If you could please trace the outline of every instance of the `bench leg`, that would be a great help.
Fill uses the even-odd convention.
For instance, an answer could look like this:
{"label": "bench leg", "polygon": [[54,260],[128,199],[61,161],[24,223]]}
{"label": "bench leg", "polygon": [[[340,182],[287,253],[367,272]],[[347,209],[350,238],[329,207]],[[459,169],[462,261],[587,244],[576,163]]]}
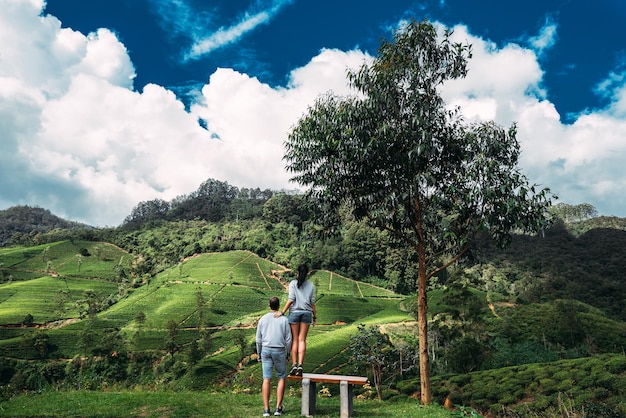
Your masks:
{"label": "bench leg", "polygon": [[316,394],[316,383],[311,381],[307,378],[302,378],[302,395],[301,416],[311,417],[315,414]]}
{"label": "bench leg", "polygon": [[353,385],[345,381],[340,381],[340,418],[347,418],[352,417],[353,409]]}

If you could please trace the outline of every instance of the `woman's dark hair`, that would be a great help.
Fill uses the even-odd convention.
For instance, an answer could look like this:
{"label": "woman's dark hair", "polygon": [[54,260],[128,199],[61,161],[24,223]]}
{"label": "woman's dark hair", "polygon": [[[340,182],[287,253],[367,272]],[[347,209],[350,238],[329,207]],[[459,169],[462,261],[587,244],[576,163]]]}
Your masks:
{"label": "woman's dark hair", "polygon": [[306,281],[308,273],[308,268],[306,264],[302,264],[298,266],[297,287],[300,288],[302,284]]}

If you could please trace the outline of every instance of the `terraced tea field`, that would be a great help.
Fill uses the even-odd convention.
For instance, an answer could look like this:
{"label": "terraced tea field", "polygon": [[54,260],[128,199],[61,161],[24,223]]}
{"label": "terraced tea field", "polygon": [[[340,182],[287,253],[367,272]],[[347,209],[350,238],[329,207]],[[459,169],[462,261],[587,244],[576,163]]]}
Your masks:
{"label": "terraced tea field", "polygon": [[[137,350],[162,351],[172,322],[176,324],[179,342],[184,346],[197,338],[201,329],[210,331],[215,353],[201,361],[197,368],[205,383],[235,369],[241,360],[241,339],[245,340],[247,354],[253,351],[256,322],[268,309],[267,304],[270,297],[279,296],[282,306],[287,301],[287,283],[293,278],[287,268],[259,257],[247,251],[202,254],[191,257],[130,289],[121,297],[118,276],[119,266],[128,266],[133,257],[110,244],[82,242],[62,242],[36,247],[0,250],[0,267],[3,279],[0,285],[0,353],[20,357],[20,343],[37,327],[44,326],[54,350],[49,356],[60,358],[70,358],[81,353],[76,341],[87,326],[98,332],[117,328]],[[402,297],[388,290],[354,280],[329,271],[313,271],[309,280],[316,286],[318,322],[310,331],[308,355],[312,370],[324,372],[346,367],[345,351],[349,339],[359,323],[383,323],[409,321],[410,317],[401,309]],[[78,306],[88,291],[115,302],[102,308],[95,319],[80,318]],[[33,324],[18,327],[30,313]],[[23,351],[24,358],[33,354]]]}

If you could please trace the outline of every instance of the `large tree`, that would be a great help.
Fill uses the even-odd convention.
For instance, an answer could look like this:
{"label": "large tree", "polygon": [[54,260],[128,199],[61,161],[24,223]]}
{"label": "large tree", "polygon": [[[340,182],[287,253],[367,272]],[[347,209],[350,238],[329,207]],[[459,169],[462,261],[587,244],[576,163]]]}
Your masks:
{"label": "large tree", "polygon": [[430,278],[456,261],[468,251],[472,238],[481,231],[487,231],[498,244],[506,245],[515,231],[535,231],[543,227],[552,196],[549,191],[530,184],[517,166],[520,153],[515,124],[506,130],[492,122],[468,124],[464,121],[459,109],[448,109],[437,90],[445,81],[466,76],[471,46],[451,43],[449,30],[439,35],[433,24],[425,22],[411,22],[396,32],[393,41],[383,41],[375,59],[348,73],[349,82],[356,94],[348,97],[338,97],[328,94],[318,98],[293,128],[286,143],[285,160],[294,180],[307,188],[307,196],[317,207],[316,213],[323,232],[336,231],[346,206],[357,219],[367,219],[373,226],[389,231],[415,250],[418,260],[418,314],[421,399],[425,405],[431,402],[427,331],[427,285]]}

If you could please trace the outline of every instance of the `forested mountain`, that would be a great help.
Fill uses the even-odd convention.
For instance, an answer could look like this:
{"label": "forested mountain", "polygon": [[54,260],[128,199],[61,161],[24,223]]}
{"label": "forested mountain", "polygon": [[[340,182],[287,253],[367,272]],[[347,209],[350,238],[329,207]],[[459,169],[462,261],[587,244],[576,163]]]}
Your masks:
{"label": "forested mountain", "polygon": [[[390,235],[348,218],[337,236],[323,240],[314,238],[315,226],[310,223],[311,209],[300,194],[258,189],[241,189],[210,178],[190,195],[179,197],[170,202],[156,200],[138,203],[119,228],[99,229],[64,220],[44,209],[20,206],[0,211],[0,244],[34,245],[66,239],[79,239],[111,242],[136,255],[143,255],[134,265],[134,275],[152,275],[197,253],[244,249],[288,266],[305,259],[315,268],[324,268],[404,294],[415,292],[416,261],[413,252],[403,247]],[[555,207],[556,222],[540,236],[516,235],[508,247],[502,250],[481,236],[477,238],[471,255],[457,265],[455,269],[465,269],[474,285],[487,291],[496,289],[522,302],[541,302],[563,298],[576,299],[600,308],[615,319],[626,320],[626,308],[622,302],[626,291],[626,218],[596,217],[594,208],[587,204],[575,206],[560,204]],[[432,286],[445,285],[454,268],[437,275]]]}
{"label": "forested mountain", "polygon": [[86,225],[65,220],[57,216],[52,214],[49,210],[37,207],[25,206],[16,206],[4,210],[0,210],[0,246],[4,246],[13,239],[16,243],[24,240],[24,236],[33,237],[39,233],[46,233],[56,229],[69,230],[75,230],[89,227]]}
{"label": "forested mountain", "polygon": [[[23,343],[46,348],[48,355],[59,347],[76,351],[76,337],[65,336],[74,326],[49,333],[35,330],[44,311],[51,318],[66,318],[75,309],[83,320],[77,327],[81,339],[90,340],[102,355],[104,343],[140,347],[149,341],[157,375],[182,374],[210,370],[218,374],[225,372],[207,356],[196,370],[185,357],[193,347],[194,332],[204,335],[197,326],[184,328],[185,341],[177,343],[181,352],[166,358],[159,354],[172,331],[166,317],[149,312],[160,311],[162,299],[182,298],[180,303],[166,306],[206,306],[214,324],[247,322],[252,318],[229,317],[239,310],[213,303],[218,294],[236,300],[246,280],[258,279],[262,287],[249,290],[251,300],[257,301],[267,283],[274,284],[272,292],[280,291],[278,271],[291,268],[303,260],[320,273],[317,285],[342,295],[324,295],[324,312],[336,311],[330,321],[357,326],[344,307],[354,305],[357,313],[367,307],[362,297],[364,286],[393,294],[393,316],[401,299],[404,315],[413,310],[417,264],[412,251],[399,244],[392,236],[346,216],[337,236],[320,240],[311,221],[311,210],[301,194],[241,189],[209,179],[198,191],[170,202],[156,201],[139,203],[120,227],[99,229],[62,220],[44,209],[19,207],[0,212],[2,236],[11,236],[1,254],[0,281],[6,296],[1,301],[23,309],[37,292],[49,291],[45,299],[53,301],[55,308],[25,310],[6,323],[0,345],[8,352]],[[623,303],[626,292],[626,218],[587,216],[575,208],[560,206],[552,225],[538,236],[516,235],[504,250],[479,235],[469,255],[430,280],[429,325],[431,364],[435,376],[495,370],[523,364],[551,362],[621,352],[626,345],[626,310]],[[109,322],[123,318],[138,339],[146,311],[150,320],[163,321],[158,336],[143,335],[143,344],[129,339]],[[392,342],[410,353],[416,352],[410,326],[403,331],[387,326]],[[144,294],[157,295],[167,294],[137,313],[117,313]],[[215,253],[248,259],[246,268],[235,259],[228,268],[219,263],[200,265],[199,261]],[[510,403],[521,400],[534,382],[522,380]],[[492,402],[473,393],[466,402],[488,409]],[[101,360],[134,365],[133,361],[116,356]],[[233,334],[223,338],[231,344],[242,337],[232,329]],[[612,397],[620,394],[618,384],[606,387]],[[18,380],[20,365],[10,363],[16,374],[7,384]],[[200,308],[197,313],[173,316],[188,319],[203,314]],[[368,309],[384,301],[373,295]],[[241,358],[231,353],[228,361],[237,364]],[[88,333],[97,329],[102,342]],[[239,348],[242,357],[246,353],[245,340]],[[411,379],[410,365],[403,378]],[[219,344],[217,332],[211,344]],[[496,387],[489,392],[494,396],[500,390]],[[102,324],[95,326],[97,312]],[[181,280],[189,284],[182,292]],[[267,264],[259,276],[259,266]],[[103,366],[94,360],[93,368]],[[207,293],[199,291],[201,282]],[[160,364],[158,359],[172,359]],[[27,298],[19,302],[16,295]]]}
{"label": "forested mountain", "polygon": [[[480,258],[474,269],[484,275],[493,274],[488,272],[490,268],[498,271],[521,301],[530,302],[539,302],[563,298],[576,299],[600,308],[613,317],[626,322],[626,307],[623,300],[626,295],[626,237],[625,220],[616,218],[598,218],[566,226],[561,222],[557,223],[545,232],[544,236],[533,237],[520,235],[515,236],[510,246],[503,250],[495,248],[492,243],[482,240],[477,241],[476,248]],[[613,225],[614,227],[588,227],[594,225]],[[586,231],[578,236],[574,234],[578,231]]]}
{"label": "forested mountain", "polygon": [[123,227],[134,229],[139,228],[147,224],[161,221],[204,220],[211,222],[218,222],[226,220],[249,219],[260,217],[264,203],[273,196],[274,192],[267,189],[262,191],[258,188],[251,189],[235,187],[227,183],[212,179],[208,179],[194,192],[189,195],[180,196],[169,202],[158,199],[139,203],[126,218],[123,223]]}

